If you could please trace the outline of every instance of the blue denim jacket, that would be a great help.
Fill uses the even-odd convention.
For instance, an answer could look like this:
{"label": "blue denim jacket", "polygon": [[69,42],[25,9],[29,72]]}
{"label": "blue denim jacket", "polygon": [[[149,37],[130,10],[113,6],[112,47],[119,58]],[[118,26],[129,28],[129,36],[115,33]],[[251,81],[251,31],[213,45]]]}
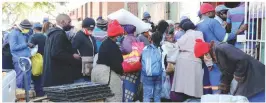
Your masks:
{"label": "blue denim jacket", "polygon": [[10,50],[13,57],[13,62],[18,62],[19,57],[30,57],[31,53],[30,55],[30,50],[27,44],[26,40],[26,36],[21,33],[19,29],[13,29],[9,35],[8,39],[9,37]]}

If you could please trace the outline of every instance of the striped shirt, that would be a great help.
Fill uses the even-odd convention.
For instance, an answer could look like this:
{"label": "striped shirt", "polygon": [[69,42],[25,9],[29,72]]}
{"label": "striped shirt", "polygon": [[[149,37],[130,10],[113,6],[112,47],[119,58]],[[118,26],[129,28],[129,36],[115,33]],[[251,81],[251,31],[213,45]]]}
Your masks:
{"label": "striped shirt", "polygon": [[229,37],[227,38],[230,39],[234,38],[236,37],[236,33],[237,31],[240,27],[242,23],[243,21],[244,23],[245,15],[245,4],[243,3],[241,3],[238,7],[234,8],[228,10],[227,14],[227,18],[226,22],[230,24],[231,24],[231,33]]}

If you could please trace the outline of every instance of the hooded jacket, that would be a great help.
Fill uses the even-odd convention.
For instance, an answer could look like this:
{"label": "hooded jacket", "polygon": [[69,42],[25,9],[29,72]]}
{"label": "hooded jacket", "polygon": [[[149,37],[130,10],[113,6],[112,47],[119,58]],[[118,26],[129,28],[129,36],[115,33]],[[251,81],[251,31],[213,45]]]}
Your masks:
{"label": "hooded jacket", "polygon": [[81,65],[81,60],[77,60],[73,57],[74,51],[72,48],[71,42],[68,39],[65,32],[61,29],[57,27],[53,28],[48,31],[48,36],[45,43],[44,60],[43,79],[43,86],[45,87],[59,85],[73,83],[74,81],[82,76],[81,71],[81,67],[77,68],[76,67],[80,65]]}

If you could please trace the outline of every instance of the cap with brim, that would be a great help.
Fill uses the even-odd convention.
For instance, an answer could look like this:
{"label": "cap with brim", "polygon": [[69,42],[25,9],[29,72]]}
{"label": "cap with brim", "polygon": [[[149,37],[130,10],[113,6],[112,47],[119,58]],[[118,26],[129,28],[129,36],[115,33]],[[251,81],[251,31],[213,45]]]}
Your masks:
{"label": "cap with brim", "polygon": [[20,28],[29,29],[31,29],[32,25],[26,18],[25,20],[24,20],[19,24]]}
{"label": "cap with brim", "polygon": [[41,28],[43,26],[39,23],[35,23],[33,26],[33,28]]}
{"label": "cap with brim", "polygon": [[230,8],[228,8],[224,5],[220,5],[215,8],[215,12],[219,12],[223,10],[228,10]]}

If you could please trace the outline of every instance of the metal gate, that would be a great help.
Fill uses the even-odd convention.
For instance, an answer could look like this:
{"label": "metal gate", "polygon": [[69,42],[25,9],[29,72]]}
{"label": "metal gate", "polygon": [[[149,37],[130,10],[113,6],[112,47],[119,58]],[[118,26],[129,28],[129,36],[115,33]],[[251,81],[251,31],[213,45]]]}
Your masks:
{"label": "metal gate", "polygon": [[243,51],[255,58],[263,63],[265,62],[265,27],[266,21],[265,19],[266,15],[265,11],[266,13],[265,6],[266,7],[264,2],[246,2],[245,5],[245,23],[249,24],[248,25],[248,29],[249,30],[245,31],[245,36],[246,40],[244,42],[244,47]]}

